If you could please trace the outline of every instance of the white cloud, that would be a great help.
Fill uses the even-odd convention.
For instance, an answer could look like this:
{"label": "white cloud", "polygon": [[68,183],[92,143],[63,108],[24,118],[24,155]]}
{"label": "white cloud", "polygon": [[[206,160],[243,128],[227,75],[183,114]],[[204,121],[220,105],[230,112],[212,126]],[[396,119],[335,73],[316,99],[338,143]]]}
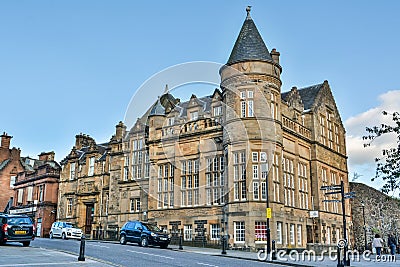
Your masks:
{"label": "white cloud", "polygon": [[351,179],[354,172],[356,172],[364,176],[362,183],[363,182],[370,182],[370,178],[374,177],[376,165],[375,158],[380,157],[383,149],[387,149],[396,145],[396,139],[394,134],[383,136],[376,139],[372,142],[370,147],[364,147],[365,140],[362,140],[362,136],[367,135],[366,127],[378,126],[382,124],[388,124],[392,123],[391,116],[384,116],[381,111],[386,111],[390,113],[395,111],[400,112],[400,90],[389,91],[379,96],[380,101],[379,106],[370,109],[364,112],[351,117],[345,121],[345,126],[347,133],[346,141],[347,143],[347,149],[350,178]]}

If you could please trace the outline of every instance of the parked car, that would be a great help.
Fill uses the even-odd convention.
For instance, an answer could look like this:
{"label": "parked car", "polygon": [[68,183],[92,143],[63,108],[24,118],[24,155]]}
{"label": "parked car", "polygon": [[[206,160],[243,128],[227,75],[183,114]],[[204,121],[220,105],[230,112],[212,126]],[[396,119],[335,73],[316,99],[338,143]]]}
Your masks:
{"label": "parked car", "polygon": [[145,247],[151,245],[159,246],[162,248],[167,248],[171,240],[171,235],[167,234],[162,231],[155,225],[143,222],[137,221],[128,221],[123,226],[120,231],[120,244],[124,245],[128,242],[137,243],[141,246]]}
{"label": "parked car", "polygon": [[68,239],[72,238],[73,239],[80,239],[82,236],[82,230],[78,228],[75,228],[72,223],[59,221],[53,223],[50,230],[50,238],[59,237],[63,239]]}
{"label": "parked car", "polygon": [[18,242],[22,243],[25,247],[29,246],[31,241],[35,239],[35,227],[31,219],[26,215],[12,215],[8,214],[0,213],[0,245],[4,244],[7,242]]}

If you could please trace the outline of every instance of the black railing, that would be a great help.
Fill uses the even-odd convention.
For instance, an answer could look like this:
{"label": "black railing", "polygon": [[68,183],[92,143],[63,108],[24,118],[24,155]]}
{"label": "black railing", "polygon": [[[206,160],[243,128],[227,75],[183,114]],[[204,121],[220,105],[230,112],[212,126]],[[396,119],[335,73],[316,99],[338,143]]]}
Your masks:
{"label": "black railing", "polygon": [[[214,239],[216,240],[210,239],[210,235],[205,235],[203,236],[199,235],[197,236],[193,235],[189,238],[187,236],[183,238],[183,242],[182,245],[185,246],[198,247],[217,248],[221,248],[221,243],[220,239]],[[179,245],[179,235],[172,235],[171,240],[171,245]]]}
{"label": "black railing", "polygon": [[106,240],[115,241],[119,240],[119,230],[111,230],[95,229],[97,230],[92,230],[92,238],[98,240]]}

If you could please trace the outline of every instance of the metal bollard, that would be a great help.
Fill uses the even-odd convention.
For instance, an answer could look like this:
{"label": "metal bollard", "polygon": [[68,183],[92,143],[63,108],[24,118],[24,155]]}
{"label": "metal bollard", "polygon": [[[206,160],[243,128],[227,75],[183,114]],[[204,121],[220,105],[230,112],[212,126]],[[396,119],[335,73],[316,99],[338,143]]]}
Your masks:
{"label": "metal bollard", "polygon": [[78,261],[85,261],[85,255],[84,257],[85,251],[85,235],[82,235],[80,245],[80,250],[79,254]]}
{"label": "metal bollard", "polygon": [[343,261],[344,266],[350,266],[350,258],[348,254],[349,249],[347,243],[346,244],[344,248],[344,261],[343,259],[344,263]]}
{"label": "metal bollard", "polygon": [[337,267],[344,267],[344,266],[341,261],[340,252],[341,250],[338,246],[337,251],[337,258],[338,260]]}
{"label": "metal bollard", "polygon": [[276,241],[274,240],[272,240],[272,247],[271,256],[271,260],[275,260],[277,259],[276,254]]}
{"label": "metal bollard", "polygon": [[222,250],[221,254],[224,255],[226,255],[227,254],[226,249],[226,239],[225,235],[223,235],[221,236]]}
{"label": "metal bollard", "polygon": [[179,239],[179,250],[183,250],[183,239],[182,234],[180,234]]}

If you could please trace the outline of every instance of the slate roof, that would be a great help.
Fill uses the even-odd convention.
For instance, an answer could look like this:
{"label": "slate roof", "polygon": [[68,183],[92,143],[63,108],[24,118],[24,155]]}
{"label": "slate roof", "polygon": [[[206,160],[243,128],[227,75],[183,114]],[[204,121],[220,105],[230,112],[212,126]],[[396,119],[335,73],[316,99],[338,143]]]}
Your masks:
{"label": "slate roof", "polygon": [[149,116],[156,115],[165,115],[165,109],[163,105],[161,103],[160,98],[159,98],[156,103],[155,103],[151,109],[151,110],[149,114]]}
{"label": "slate roof", "polygon": [[[298,93],[299,93],[301,98],[304,105],[304,109],[307,110],[311,108],[319,92],[323,87],[323,83],[321,84],[319,84],[310,86],[303,88],[298,89]],[[290,92],[291,91],[283,93],[281,95],[282,100],[288,101],[287,100],[288,96]]]}
{"label": "slate roof", "polygon": [[248,7],[247,12],[247,16],[244,22],[239,34],[227,63],[229,65],[239,62],[253,60],[272,61],[272,58],[258,30],[253,20],[250,15],[250,10]]}
{"label": "slate roof", "polygon": [[[211,111],[211,107],[212,97],[211,95],[209,96],[202,97],[200,98],[196,98],[196,102],[202,106],[203,110],[203,112],[206,112]],[[176,107],[180,112],[180,117],[187,113],[187,109],[189,105],[190,101],[190,100],[178,104]]]}
{"label": "slate roof", "polygon": [[[20,161],[25,171],[29,171],[27,172],[34,171],[38,166],[38,161],[40,160],[36,160],[29,157],[22,157],[21,156]],[[32,163],[33,165],[30,164]]]}
{"label": "slate roof", "polygon": [[10,159],[8,159],[4,160],[4,161],[0,163],[0,171],[7,166],[7,165],[10,161]]}
{"label": "slate roof", "polygon": [[[95,160],[97,161],[97,162],[106,160],[107,150],[109,146],[109,144],[107,141],[106,143],[96,144],[96,149],[101,156]],[[86,162],[86,156],[89,151],[90,146],[84,146],[79,150],[75,150],[79,160],[79,164],[85,164]],[[66,164],[68,160],[68,156],[67,156],[59,163],[62,165]]]}

